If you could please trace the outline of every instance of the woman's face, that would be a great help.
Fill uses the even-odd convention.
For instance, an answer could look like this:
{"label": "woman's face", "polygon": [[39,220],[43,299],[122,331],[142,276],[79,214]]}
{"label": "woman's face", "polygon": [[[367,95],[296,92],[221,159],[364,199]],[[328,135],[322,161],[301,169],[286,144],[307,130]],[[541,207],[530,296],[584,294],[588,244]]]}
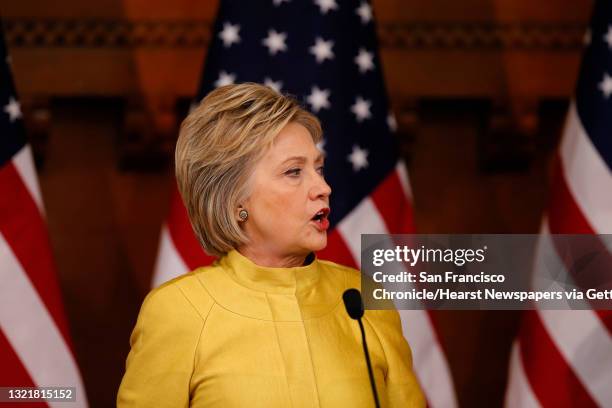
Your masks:
{"label": "woman's face", "polygon": [[327,243],[327,239],[330,187],[325,181],[323,175],[323,155],[316,147],[308,130],[302,124],[290,123],[281,130],[272,146],[255,166],[251,179],[251,195],[242,205],[248,212],[248,220],[242,224],[250,241],[247,245],[249,251],[263,257],[280,259],[295,256],[304,256],[310,252],[323,249]]}

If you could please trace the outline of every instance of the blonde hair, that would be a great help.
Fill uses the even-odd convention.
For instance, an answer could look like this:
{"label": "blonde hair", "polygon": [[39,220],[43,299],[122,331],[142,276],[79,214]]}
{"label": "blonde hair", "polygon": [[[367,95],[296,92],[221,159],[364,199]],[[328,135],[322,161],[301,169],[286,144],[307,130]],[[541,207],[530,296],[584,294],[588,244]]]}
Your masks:
{"label": "blonde hair", "polygon": [[254,167],[274,141],[279,132],[290,122],[299,123],[307,129],[316,144],[321,140],[322,134],[320,123],[314,115],[302,108],[294,98],[283,95],[266,86],[254,83],[222,86],[209,93],[182,123],[175,151],[175,172],[178,186],[195,233],[204,250],[211,255],[220,256],[248,241],[236,218],[238,205],[249,196],[249,177]]}

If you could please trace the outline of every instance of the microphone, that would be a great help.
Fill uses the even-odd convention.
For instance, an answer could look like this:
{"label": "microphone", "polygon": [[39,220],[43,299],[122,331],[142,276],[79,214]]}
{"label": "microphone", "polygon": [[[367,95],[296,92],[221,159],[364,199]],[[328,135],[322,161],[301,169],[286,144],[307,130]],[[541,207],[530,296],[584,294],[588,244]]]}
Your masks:
{"label": "microphone", "polygon": [[358,289],[350,288],[343,293],[343,299],[346,310],[351,319],[358,321],[362,337],[362,342],[372,391],[376,408],[380,407],[376,386],[372,370],[363,324],[361,320],[364,314],[364,307],[361,295]]}

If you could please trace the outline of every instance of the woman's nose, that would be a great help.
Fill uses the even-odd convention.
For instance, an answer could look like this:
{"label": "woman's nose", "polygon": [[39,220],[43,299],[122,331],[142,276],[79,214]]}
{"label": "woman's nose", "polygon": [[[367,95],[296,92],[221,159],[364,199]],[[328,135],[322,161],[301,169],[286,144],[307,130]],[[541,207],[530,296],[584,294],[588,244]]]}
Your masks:
{"label": "woman's nose", "polygon": [[330,196],[331,192],[331,188],[322,176],[317,178],[317,179],[311,189],[311,198],[316,199],[322,197],[326,198]]}

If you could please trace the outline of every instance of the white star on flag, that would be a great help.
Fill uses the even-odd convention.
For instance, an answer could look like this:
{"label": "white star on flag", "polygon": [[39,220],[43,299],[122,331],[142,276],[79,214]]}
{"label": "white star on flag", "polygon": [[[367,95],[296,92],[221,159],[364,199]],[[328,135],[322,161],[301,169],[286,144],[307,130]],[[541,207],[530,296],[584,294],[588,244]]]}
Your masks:
{"label": "white star on flag", "polygon": [[604,73],[604,77],[602,81],[599,83],[598,88],[604,93],[605,97],[605,98],[609,98],[612,93],[612,77],[607,74],[609,73]]}
{"label": "white star on flag", "polygon": [[608,25],[608,30],[604,36],[604,41],[607,43],[609,48],[612,48],[612,25],[610,25],[609,27]]}
{"label": "white star on flag", "polygon": [[364,100],[361,96],[357,96],[355,104],[351,105],[351,110],[356,116],[357,121],[360,122],[371,117],[370,106],[371,108],[371,102],[365,99]]}
{"label": "white star on flag", "polygon": [[310,94],[307,98],[307,102],[312,105],[313,112],[318,112],[322,108],[330,108],[330,103],[328,99],[330,95],[330,91],[326,89],[320,89],[316,86],[314,86]]}
{"label": "white star on flag", "polygon": [[278,6],[277,7],[281,5],[284,1],[288,3],[291,1],[289,0],[273,0],[273,2],[274,6]]}
{"label": "white star on flag", "polygon": [[320,8],[321,13],[325,15],[329,11],[338,9],[338,6],[335,0],[315,0],[315,4],[319,6]]}
{"label": "white star on flag", "polygon": [[19,102],[16,100],[11,96],[9,99],[9,103],[8,104],[4,106],[4,110],[9,116],[10,121],[13,122],[18,119],[21,118],[22,115]]}
{"label": "white star on flag", "polygon": [[219,87],[227,85],[234,84],[234,83],[236,79],[236,75],[229,73],[225,71],[221,71],[219,75],[219,78],[214,83],[216,87]]}
{"label": "white star on flag", "polygon": [[228,48],[234,43],[238,43],[242,40],[239,35],[240,26],[237,24],[233,25],[229,22],[225,22],[222,31],[220,31],[219,36],[223,42],[225,47]]}
{"label": "white star on flag", "polygon": [[264,85],[265,85],[271,88],[277,92],[277,93],[281,93],[281,91],[283,83],[282,81],[273,81],[271,78],[267,77],[264,80]]}
{"label": "white star on flag", "polygon": [[288,34],[282,32],[278,32],[272,28],[268,32],[268,36],[262,41],[263,45],[267,47],[271,55],[276,55],[277,52],[282,51],[287,51],[287,46],[285,42]]}
{"label": "white star on flag", "polygon": [[373,57],[373,53],[369,52],[365,48],[360,48],[358,54],[353,61],[358,65],[360,73],[364,73],[370,70],[374,69]]}
{"label": "white star on flag", "polygon": [[348,157],[348,161],[352,163],[354,172],[356,172],[364,168],[367,168],[369,164],[367,160],[368,152],[366,149],[362,149],[357,145],[353,145],[353,149],[351,153]]}
{"label": "white star on flag", "polygon": [[360,6],[357,8],[356,12],[360,17],[363,24],[367,24],[372,18],[372,11],[371,7],[368,3],[364,2],[362,2]]}
{"label": "white star on flag", "polygon": [[389,113],[387,116],[387,124],[389,128],[392,132],[395,132],[397,129],[397,122],[394,114],[393,113]]}
{"label": "white star on flag", "polygon": [[317,37],[314,45],[310,47],[310,52],[315,56],[317,63],[322,63],[326,59],[330,59],[330,60],[334,58],[334,54],[332,50],[334,43],[332,40],[327,41],[323,40],[321,37]]}

